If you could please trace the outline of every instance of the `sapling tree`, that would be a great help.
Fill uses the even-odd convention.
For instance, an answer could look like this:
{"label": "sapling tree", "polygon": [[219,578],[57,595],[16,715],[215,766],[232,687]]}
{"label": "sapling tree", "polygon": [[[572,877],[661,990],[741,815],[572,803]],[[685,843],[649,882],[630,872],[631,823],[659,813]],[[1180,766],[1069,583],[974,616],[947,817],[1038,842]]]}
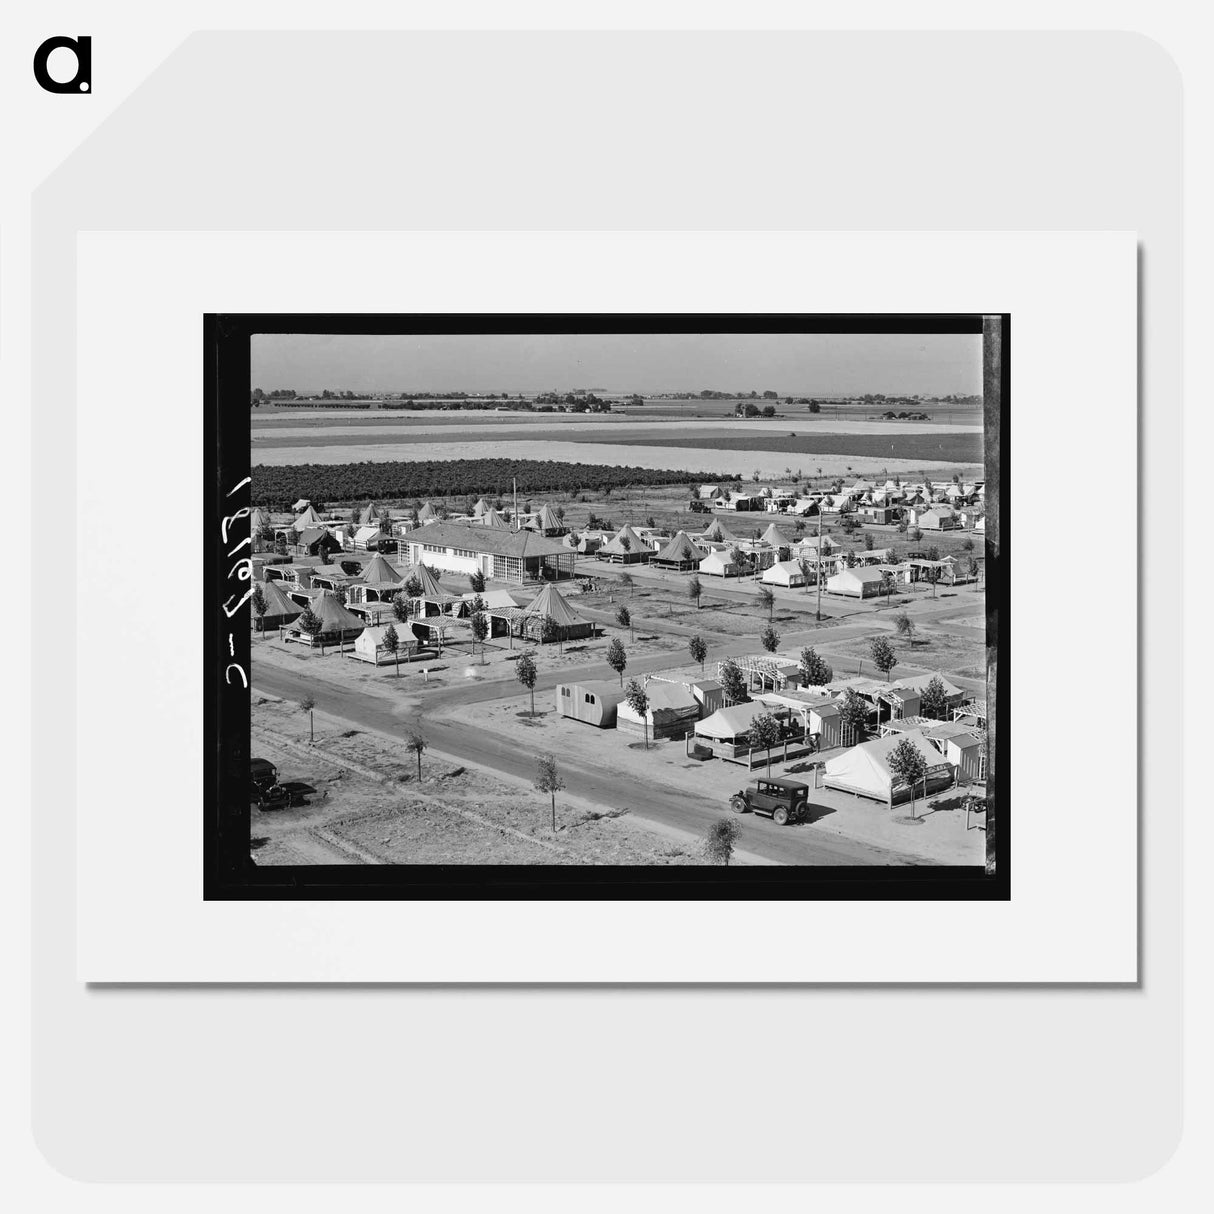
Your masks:
{"label": "sapling tree", "polygon": [[254,587],[251,604],[258,621],[258,631],[264,632],[265,628],[264,620],[268,607],[261,583],[256,583]]}
{"label": "sapling tree", "polygon": [[947,692],[943,682],[939,676],[934,675],[920,693],[920,715],[934,719],[943,719],[947,705]]}
{"label": "sapling tree", "polygon": [[925,783],[928,769],[925,757],[909,738],[903,737],[885,758],[892,775],[905,782],[911,787],[911,815],[915,817],[916,790],[920,783],[924,783],[924,791],[926,796]]}
{"label": "sapling tree", "polygon": [[486,586],[486,579],[484,573],[479,569],[473,571],[469,578],[470,588],[474,594],[479,595],[484,593]]}
{"label": "sapling tree", "polygon": [[390,623],[385,629],[380,642],[383,648],[393,656],[395,668],[395,677],[399,678],[399,659],[400,639],[394,624]]}
{"label": "sapling tree", "polygon": [[621,628],[628,628],[630,632],[630,640],[634,639],[632,619],[631,613],[625,605],[621,604],[616,614],[616,620]]}
{"label": "sapling tree", "polygon": [[419,782],[422,777],[422,755],[428,747],[428,741],[420,731],[415,730],[409,733],[406,742],[407,749],[415,753],[417,765],[418,778]]}
{"label": "sapling tree", "polygon": [[530,693],[531,717],[535,717],[534,693],[538,672],[535,660],[531,653],[525,651],[519,659],[515,667],[516,680]]}
{"label": "sapling tree", "polygon": [[620,686],[623,687],[623,674],[627,667],[627,655],[625,647],[618,637],[612,639],[607,648],[605,657],[608,665],[620,678]]}
{"label": "sapling tree", "polygon": [[537,790],[550,795],[553,833],[557,831],[555,805],[555,794],[566,786],[560,776],[555,756],[549,753],[536,757],[537,769],[534,783]]}
{"label": "sapling tree", "polygon": [[895,627],[898,635],[906,640],[913,646],[916,627],[915,623],[904,609],[895,619]]}
{"label": "sapling tree", "polygon": [[773,591],[767,586],[759,585],[757,592],[757,598],[760,608],[767,610],[769,621],[773,618],[775,597]]}
{"label": "sapling tree", "polygon": [[898,661],[897,654],[884,636],[873,638],[870,645],[870,656],[877,669],[888,679],[892,670]]}
{"label": "sapling tree", "polygon": [[745,677],[736,662],[728,659],[721,664],[720,673],[720,680],[725,697],[731,703],[741,703],[749,700],[749,694]]}
{"label": "sapling tree", "polygon": [[640,718],[643,725],[645,749],[648,749],[648,718],[649,698],[644,687],[636,678],[629,680],[626,690],[626,696],[629,706]]}
{"label": "sapling tree", "polygon": [[486,662],[485,649],[485,641],[489,632],[489,618],[486,611],[486,606],[483,599],[478,595],[472,601],[470,607],[471,613],[470,622],[474,645],[480,643],[482,664]]}
{"label": "sapling tree", "polygon": [[703,847],[706,858],[712,863],[728,866],[733,855],[736,844],[741,834],[741,827],[734,818],[722,817],[713,822],[708,831],[704,841]]}
{"label": "sapling tree", "polygon": [[752,749],[766,752],[767,769],[770,773],[771,749],[780,743],[782,732],[779,722],[773,714],[766,712],[755,717],[747,730]]}
{"label": "sapling tree", "polygon": [[759,636],[764,649],[771,653],[776,652],[780,641],[780,633],[775,629],[773,625],[768,624]]}
{"label": "sapling tree", "polygon": [[699,610],[702,593],[702,585],[698,576],[693,575],[687,583],[687,592],[689,597],[695,602],[697,610]]}
{"label": "sapling tree", "polygon": [[316,700],[311,694],[307,694],[299,700],[299,706],[301,710],[308,713],[309,719],[309,742],[314,744],[314,712],[316,705]]}
{"label": "sapling tree", "polygon": [[624,572],[619,577],[618,581],[621,586],[628,589],[630,597],[635,593],[635,580],[630,573]]}
{"label": "sapling tree", "polygon": [[853,688],[847,688],[840,706],[840,716],[842,724],[856,743],[863,741],[867,732],[869,713],[869,705]]}
{"label": "sapling tree", "polygon": [[813,647],[805,647],[800,652],[799,670],[802,686],[822,687],[830,683],[833,677],[833,672],[831,667],[816,651]]}
{"label": "sapling tree", "polygon": [[688,642],[688,651],[690,656],[693,661],[699,663],[701,667],[701,676],[704,672],[704,665],[706,660],[708,649],[707,645],[703,638],[697,634],[691,637]]}

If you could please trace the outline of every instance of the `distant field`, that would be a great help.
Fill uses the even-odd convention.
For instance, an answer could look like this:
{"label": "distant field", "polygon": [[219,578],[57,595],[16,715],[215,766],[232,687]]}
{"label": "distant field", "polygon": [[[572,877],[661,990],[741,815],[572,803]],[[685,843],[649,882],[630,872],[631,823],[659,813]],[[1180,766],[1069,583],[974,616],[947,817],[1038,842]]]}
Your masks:
{"label": "distant field", "polygon": [[[683,429],[669,436],[656,437],[651,430],[637,433],[621,427],[610,434],[610,444],[619,447],[669,448],[694,448],[715,451],[775,451],[791,455],[844,455],[859,459],[882,458],[953,463],[977,463],[982,461],[983,443],[981,433],[801,434],[792,437],[771,432],[747,433],[745,428],[703,430]],[[396,434],[361,433],[314,435],[253,435],[253,452],[268,448],[399,446],[403,441],[412,444],[450,443],[452,435],[403,430]],[[603,434],[581,433],[573,427],[562,429],[538,429],[527,434],[527,441],[537,443],[602,444]],[[492,442],[492,436],[470,432],[466,437],[469,444]]]}

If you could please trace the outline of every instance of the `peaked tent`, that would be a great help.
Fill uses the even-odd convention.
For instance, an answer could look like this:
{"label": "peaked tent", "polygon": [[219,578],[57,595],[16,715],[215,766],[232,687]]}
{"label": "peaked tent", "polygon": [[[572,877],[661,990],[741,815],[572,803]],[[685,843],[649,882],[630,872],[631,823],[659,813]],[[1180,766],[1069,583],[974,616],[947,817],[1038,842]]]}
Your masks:
{"label": "peaked tent", "polygon": [[751,701],[722,708],[698,723],[695,729],[696,736],[721,741],[731,741],[744,735],[756,717],[770,711],[767,705],[758,701]]}
{"label": "peaked tent", "polygon": [[378,518],[379,508],[374,502],[370,502],[367,506],[363,508],[359,515],[358,522],[364,526],[370,525],[378,523]]}
{"label": "peaked tent", "polygon": [[509,524],[501,513],[494,508],[490,507],[483,512],[479,517],[479,524],[483,526],[509,530]]}
{"label": "peaked tent", "polygon": [[482,497],[477,502],[473,508],[472,512],[472,516],[479,519],[491,508],[486,500]]}
{"label": "peaked tent", "polygon": [[[315,634],[311,634],[313,640],[334,637],[352,640],[362,632],[366,622],[348,610],[333,591],[325,590],[311,599],[310,609],[320,618],[321,626]],[[295,627],[299,628],[298,620]]]}
{"label": "peaked tent", "polygon": [[681,570],[696,568],[704,556],[703,550],[697,548],[685,531],[679,530],[665,546],[652,557],[652,563],[656,565],[670,566]]}
{"label": "peaked tent", "polygon": [[421,584],[421,593],[415,597],[442,605],[459,597],[443,589],[432,571],[424,564],[414,568],[413,573]]}
{"label": "peaked tent", "polygon": [[371,585],[379,585],[403,582],[403,577],[386,559],[382,554],[377,553],[362,571],[361,579],[364,584]]}
{"label": "peaked tent", "polygon": [[555,513],[549,505],[544,504],[532,520],[531,527],[536,530],[545,532],[552,531],[558,531],[562,529],[562,525]]}
{"label": "peaked tent", "polygon": [[438,513],[434,506],[428,501],[425,501],[419,510],[417,516],[419,524],[425,524],[437,520]]}
{"label": "peaked tent", "polygon": [[250,534],[256,539],[259,532],[264,526],[271,525],[270,517],[268,513],[260,507],[255,507],[252,511],[250,517]]}
{"label": "peaked tent", "polygon": [[719,519],[714,519],[701,534],[701,538],[708,541],[719,543],[731,543],[735,541],[736,537],[726,529]]}
{"label": "peaked tent", "polygon": [[279,624],[289,622],[302,613],[303,608],[287,596],[276,581],[267,581],[261,585],[262,594],[268,608],[262,620],[262,627],[275,627]]}
{"label": "peaked tent", "polygon": [[613,560],[617,559],[624,562],[648,560],[653,554],[652,548],[636,532],[630,525],[625,524],[616,534],[599,549],[597,555]]}
{"label": "peaked tent", "polygon": [[294,521],[294,528],[298,533],[306,530],[323,527],[323,522],[310,503]]}
{"label": "peaked tent", "polygon": [[773,548],[789,548],[791,544],[789,538],[784,535],[773,522],[766,528],[759,541]]}
{"label": "peaked tent", "polygon": [[593,635],[594,625],[580,617],[562,596],[554,585],[548,583],[523,611],[521,620],[524,633],[541,638],[544,619],[551,618],[558,628],[560,639]]}

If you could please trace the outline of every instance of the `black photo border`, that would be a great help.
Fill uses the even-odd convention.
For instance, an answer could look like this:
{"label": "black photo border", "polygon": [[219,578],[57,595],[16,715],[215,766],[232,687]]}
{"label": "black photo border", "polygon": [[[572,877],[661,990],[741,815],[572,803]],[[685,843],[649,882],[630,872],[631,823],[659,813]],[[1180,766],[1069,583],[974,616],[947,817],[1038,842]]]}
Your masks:
{"label": "black photo border", "polygon": [[[203,896],[205,900],[939,900],[988,901],[1010,899],[1009,771],[1010,671],[1009,497],[1010,407],[1010,316],[1006,314],[618,314],[238,314],[204,314],[204,599],[204,745]],[[250,442],[251,336],[261,333],[400,335],[471,334],[684,333],[984,334],[993,326],[1000,336],[996,383],[987,359],[987,454],[985,472],[989,502],[994,481],[998,506],[995,533],[986,537],[985,566],[988,657],[998,663],[993,712],[995,735],[987,865],[970,867],[666,866],[386,865],[257,866],[251,857],[249,800],[251,627]],[[998,391],[998,452],[992,460],[990,397]]]}

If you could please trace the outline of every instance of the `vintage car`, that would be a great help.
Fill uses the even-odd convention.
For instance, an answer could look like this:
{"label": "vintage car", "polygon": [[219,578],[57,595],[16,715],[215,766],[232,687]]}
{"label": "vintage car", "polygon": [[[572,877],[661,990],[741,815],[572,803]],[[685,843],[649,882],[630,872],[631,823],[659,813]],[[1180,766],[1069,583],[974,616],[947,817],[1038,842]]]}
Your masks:
{"label": "vintage car", "polygon": [[756,778],[730,798],[730,807],[735,813],[753,812],[771,817],[776,824],[782,826],[803,816],[808,806],[808,786],[802,782],[780,778]]}

